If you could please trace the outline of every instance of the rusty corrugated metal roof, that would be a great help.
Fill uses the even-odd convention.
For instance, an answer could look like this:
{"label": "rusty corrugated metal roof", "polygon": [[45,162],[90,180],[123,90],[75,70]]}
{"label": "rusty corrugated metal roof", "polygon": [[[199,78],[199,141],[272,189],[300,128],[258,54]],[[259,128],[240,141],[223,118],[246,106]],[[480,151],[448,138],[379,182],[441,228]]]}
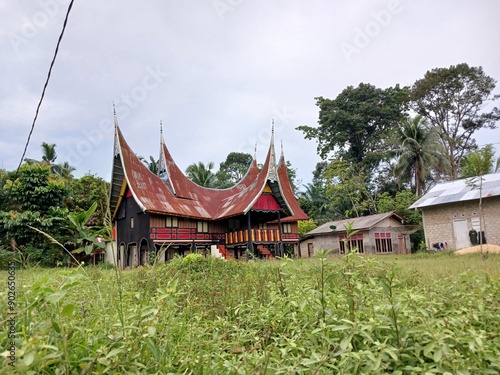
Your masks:
{"label": "rusty corrugated metal roof", "polygon": [[285,199],[291,211],[292,216],[283,219],[284,222],[290,221],[305,220],[309,219],[308,215],[302,210],[297,201],[294,195],[288,175],[284,155],[284,153],[282,152],[278,166],[277,170],[278,178],[279,185]]}
{"label": "rusty corrugated metal roof", "polygon": [[[283,171],[276,173],[276,166],[274,154],[274,145],[272,140],[263,168],[259,173],[255,157],[245,177],[235,185],[227,189],[213,189],[200,186],[191,181],[177,166],[162,139],[161,145],[160,164],[162,169],[161,178],[152,173],[137,157],[126,142],[120,129],[116,123],[115,146],[115,154],[110,199],[111,211],[114,217],[125,190],[125,186],[128,186],[134,198],[143,211],[210,220],[220,219],[244,214],[250,210],[264,189],[268,179],[279,181],[280,185],[280,192],[283,197],[282,204],[284,212],[289,212],[286,217],[295,211],[299,213],[298,217],[307,217],[297,204],[292,192],[286,172],[286,165]],[[289,202],[296,205],[292,207]],[[277,197],[279,203],[281,197]]]}

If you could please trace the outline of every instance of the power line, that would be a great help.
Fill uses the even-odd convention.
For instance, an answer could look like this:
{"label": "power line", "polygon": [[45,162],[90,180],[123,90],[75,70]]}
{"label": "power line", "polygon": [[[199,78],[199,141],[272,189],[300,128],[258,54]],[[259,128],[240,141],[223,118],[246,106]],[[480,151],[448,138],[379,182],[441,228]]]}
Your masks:
{"label": "power line", "polygon": [[27,150],[32,134],[34,130],[36,121],[38,117],[39,111],[44,98],[45,94],[51,75],[52,71],[56,58],[58,54],[60,44],[64,34],[66,28],[69,15],[73,5],[74,0],[71,0],[67,10],[61,33],[58,39],[53,58],[51,62],[47,76],[38,105],[36,111],[32,124],[25,146],[21,159],[14,175],[14,180],[18,173],[23,161],[26,154]]}

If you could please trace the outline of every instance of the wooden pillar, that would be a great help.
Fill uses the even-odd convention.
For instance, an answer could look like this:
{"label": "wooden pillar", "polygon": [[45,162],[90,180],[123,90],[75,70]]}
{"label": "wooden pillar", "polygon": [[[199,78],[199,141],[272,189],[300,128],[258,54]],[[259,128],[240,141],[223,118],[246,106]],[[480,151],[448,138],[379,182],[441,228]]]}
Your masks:
{"label": "wooden pillar", "polygon": [[250,211],[248,211],[247,216],[247,229],[248,233],[247,247],[250,252],[254,257],[255,255],[253,245],[251,237],[251,220]]}
{"label": "wooden pillar", "polygon": [[282,238],[282,232],[281,215],[279,210],[278,213],[278,221],[279,239],[279,256],[282,257],[284,256],[284,252]]}

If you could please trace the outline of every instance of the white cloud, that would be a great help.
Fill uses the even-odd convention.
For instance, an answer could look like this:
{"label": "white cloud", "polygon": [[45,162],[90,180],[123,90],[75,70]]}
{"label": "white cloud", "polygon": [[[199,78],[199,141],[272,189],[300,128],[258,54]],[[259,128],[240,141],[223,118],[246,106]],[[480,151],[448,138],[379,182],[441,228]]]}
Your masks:
{"label": "white cloud", "polygon": [[[315,141],[306,141],[294,127],[301,125],[315,125],[319,116],[314,96],[334,98],[347,86],[366,82],[385,88],[395,84],[410,85],[430,69],[464,62],[483,67],[487,75],[500,79],[500,53],[494,43],[494,37],[500,34],[500,25],[497,21],[500,4],[493,0],[478,2],[467,0],[424,1],[418,2],[400,1],[401,11],[392,13],[389,21],[377,20],[393,1],[333,2],[324,0],[300,1],[242,1],[220,16],[212,1],[189,1],[157,0],[145,2],[126,0],[99,1],[89,0],[74,5],[28,153],[29,157],[38,157],[41,142],[56,143],[61,160],[65,156],[74,161],[78,175],[91,171],[105,177],[111,172],[112,132],[102,131],[112,119],[112,102],[123,105],[123,96],[136,96],[119,119],[124,134],[134,151],[145,156],[158,155],[159,123],[163,119],[165,139],[174,157],[182,168],[196,161],[213,161],[218,165],[231,150],[252,152],[255,142],[259,143],[258,158],[263,159],[268,145],[271,119],[276,118],[276,145],[283,138],[285,155],[298,170],[299,178],[308,183],[317,161]],[[60,5],[44,20],[42,2],[22,3],[0,1],[0,41],[2,69],[0,93],[0,160],[2,168],[15,169],[21,155],[62,24],[68,0],[46,0]],[[341,47],[343,43],[353,43],[357,30],[371,30],[370,41],[347,61]],[[154,88],[142,90],[149,70],[158,68],[167,73]],[[500,132],[486,130],[478,134],[478,141],[500,142]],[[284,108],[294,116],[282,127],[276,114]],[[9,36],[15,34],[26,39],[16,47]],[[37,26],[28,37],[26,27],[28,21]]]}

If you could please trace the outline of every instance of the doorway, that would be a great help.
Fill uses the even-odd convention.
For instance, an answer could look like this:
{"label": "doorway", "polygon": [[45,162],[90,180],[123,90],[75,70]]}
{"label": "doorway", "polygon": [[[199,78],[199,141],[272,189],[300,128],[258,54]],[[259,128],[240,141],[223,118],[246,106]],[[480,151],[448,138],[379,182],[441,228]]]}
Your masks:
{"label": "doorway", "polygon": [[462,219],[458,220],[453,220],[453,225],[455,245],[455,250],[461,249],[470,246],[470,243],[468,235],[468,226],[467,219]]}

